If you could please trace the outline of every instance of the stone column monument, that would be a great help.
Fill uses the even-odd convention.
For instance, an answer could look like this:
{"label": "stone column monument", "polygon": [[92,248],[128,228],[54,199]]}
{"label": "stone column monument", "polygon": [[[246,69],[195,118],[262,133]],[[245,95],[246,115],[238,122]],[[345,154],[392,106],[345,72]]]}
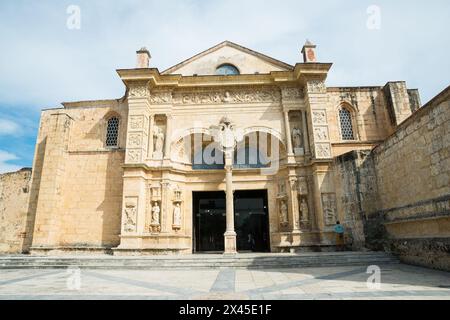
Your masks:
{"label": "stone column monument", "polygon": [[234,213],[233,178],[232,174],[234,149],[238,141],[241,137],[237,134],[233,125],[227,117],[223,117],[218,126],[214,126],[210,128],[210,132],[216,142],[219,143],[225,155],[225,167],[226,175],[225,173],[226,187],[226,231],[224,235],[225,246],[225,250],[224,254],[237,254],[236,239],[236,234],[234,224]]}

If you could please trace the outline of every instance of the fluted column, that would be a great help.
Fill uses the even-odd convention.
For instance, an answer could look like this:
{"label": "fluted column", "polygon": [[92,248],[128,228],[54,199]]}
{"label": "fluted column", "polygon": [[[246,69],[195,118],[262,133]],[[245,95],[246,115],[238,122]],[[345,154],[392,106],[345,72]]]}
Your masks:
{"label": "fluted column", "polygon": [[234,224],[234,204],[232,168],[232,153],[226,155],[225,163],[226,177],[226,231],[224,235],[225,247],[225,254],[237,254],[236,243],[236,234]]}
{"label": "fluted column", "polygon": [[307,121],[306,119],[307,115],[306,111],[303,110],[302,113],[302,125],[303,135],[305,154],[310,154],[309,143],[307,127]]}
{"label": "fluted column", "polygon": [[293,155],[293,149],[292,142],[290,125],[289,120],[289,116],[288,111],[284,111],[283,113],[284,113],[285,131],[286,136],[287,146],[288,155]]}

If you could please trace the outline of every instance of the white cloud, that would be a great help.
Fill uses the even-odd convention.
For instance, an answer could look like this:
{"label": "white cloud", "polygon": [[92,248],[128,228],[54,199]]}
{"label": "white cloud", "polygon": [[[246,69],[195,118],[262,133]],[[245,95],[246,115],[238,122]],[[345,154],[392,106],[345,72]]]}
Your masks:
{"label": "white cloud", "polygon": [[20,127],[17,123],[10,120],[4,119],[0,119],[0,136],[3,135],[18,135],[20,132]]}
{"label": "white cloud", "polygon": [[124,87],[114,69],[134,67],[136,49],[147,45],[153,57],[150,64],[162,70],[224,40],[233,41],[292,64],[300,61],[300,49],[307,37],[318,44],[318,56],[323,61],[335,63],[330,73],[329,85],[381,85],[392,80],[406,80],[410,86],[419,88],[425,101],[432,97],[449,84],[445,70],[450,69],[447,53],[450,49],[450,38],[441,35],[449,28],[448,14],[450,6],[449,0],[435,0],[432,5],[427,2],[400,0],[395,1],[381,0],[375,2],[381,9],[381,30],[367,30],[367,8],[375,3],[371,0],[355,0],[351,1],[323,0],[313,4],[305,0],[240,0],[218,0],[214,1],[194,0],[145,0],[135,0],[116,2],[101,0],[76,0],[81,10],[81,30],[68,30],[66,26],[68,1],[42,0],[38,2],[13,1],[0,1],[0,36],[2,43],[0,54],[0,102],[11,104],[30,104],[37,110],[58,105],[62,101],[113,98],[123,96]]}
{"label": "white cloud", "polygon": [[8,162],[13,160],[17,160],[18,158],[16,155],[2,150],[0,150],[0,174],[1,174],[9,172],[13,172],[17,171],[21,169],[21,167],[13,164],[9,164]]}

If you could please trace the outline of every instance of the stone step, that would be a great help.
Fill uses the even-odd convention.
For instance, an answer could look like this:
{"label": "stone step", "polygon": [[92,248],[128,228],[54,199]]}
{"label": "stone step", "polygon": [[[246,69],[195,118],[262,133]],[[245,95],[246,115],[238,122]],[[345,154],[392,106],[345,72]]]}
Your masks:
{"label": "stone step", "polygon": [[75,267],[89,269],[140,269],[144,270],[157,269],[183,269],[190,268],[203,269],[226,268],[288,268],[311,267],[348,266],[377,265],[394,264],[400,261],[395,257],[384,253],[372,252],[347,252],[343,253],[319,253],[297,254],[241,254],[234,256],[212,255],[166,256],[123,257],[113,256],[62,257],[16,256],[0,256],[0,269],[46,269]]}

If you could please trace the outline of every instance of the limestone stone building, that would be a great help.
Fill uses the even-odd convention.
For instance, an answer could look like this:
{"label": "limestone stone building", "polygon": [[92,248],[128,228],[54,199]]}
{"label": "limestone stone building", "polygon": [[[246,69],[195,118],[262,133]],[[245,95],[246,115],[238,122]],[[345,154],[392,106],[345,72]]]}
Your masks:
{"label": "limestone stone building", "polygon": [[[199,252],[285,252],[301,250],[333,250],[335,243],[333,227],[338,219],[352,231],[350,242],[364,246],[365,237],[358,202],[361,191],[353,192],[354,183],[341,156],[369,153],[396,132],[400,125],[421,107],[418,91],[408,89],[404,82],[389,82],[383,86],[361,87],[327,87],[325,82],[333,64],[317,62],[316,46],[309,42],[303,46],[301,63],[290,65],[233,43],[226,41],[164,71],[150,65],[150,53],[144,48],[137,51],[137,68],[116,70],[127,90],[121,99],[63,103],[63,108],[42,111],[30,189],[30,198],[22,251],[36,254],[70,252],[111,252],[117,255],[142,254],[187,254]],[[370,190],[377,185],[376,176],[368,174],[365,186]],[[386,172],[382,179],[387,183],[392,172]]]}

